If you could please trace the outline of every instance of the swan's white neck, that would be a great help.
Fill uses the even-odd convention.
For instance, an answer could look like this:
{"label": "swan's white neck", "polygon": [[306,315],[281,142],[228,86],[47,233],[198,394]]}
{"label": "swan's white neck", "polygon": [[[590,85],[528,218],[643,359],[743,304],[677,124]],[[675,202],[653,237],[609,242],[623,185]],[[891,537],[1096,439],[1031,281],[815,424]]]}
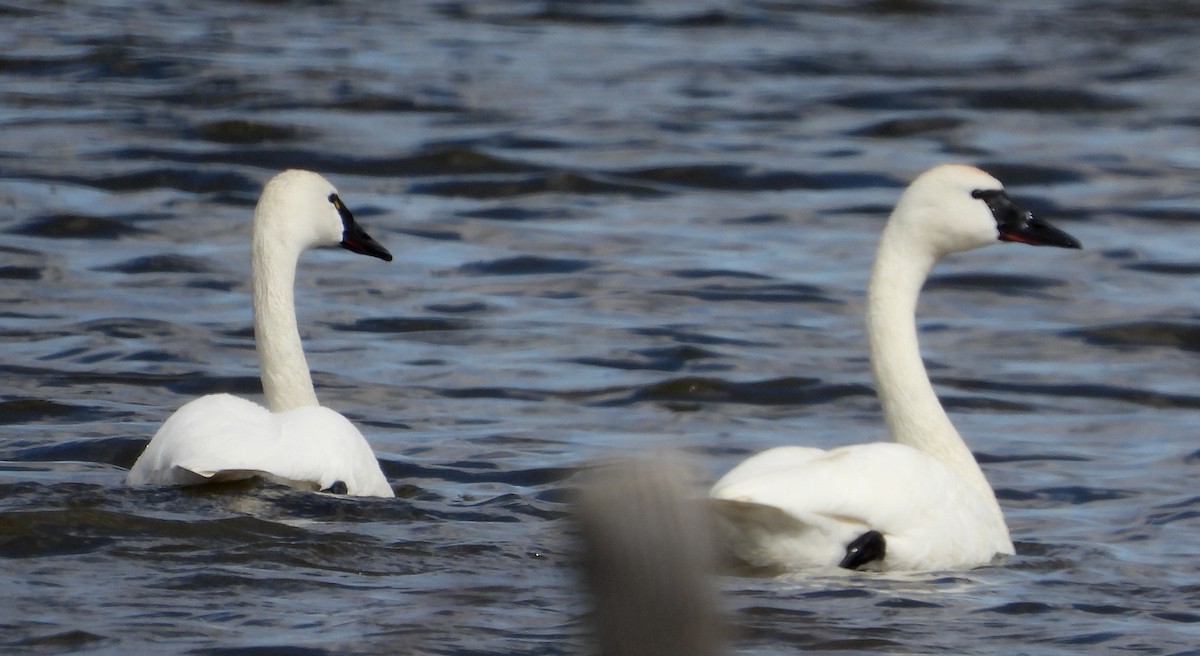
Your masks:
{"label": "swan's white neck", "polygon": [[957,472],[989,501],[999,517],[1001,512],[994,493],[970,451],[954,427],[939,401],[927,373],[920,354],[915,315],[919,293],[938,257],[920,238],[892,222],[883,232],[868,288],[867,311],[867,330],[872,367],[884,415],[894,441],[912,447],[940,460]]}
{"label": "swan's white neck", "polygon": [[253,232],[251,264],[252,268],[254,323],[256,347],[260,362],[262,384],[268,408],[274,413],[298,407],[319,405],[303,349],[297,325],[294,298],[295,272],[301,249],[291,247],[265,226],[256,213]]}

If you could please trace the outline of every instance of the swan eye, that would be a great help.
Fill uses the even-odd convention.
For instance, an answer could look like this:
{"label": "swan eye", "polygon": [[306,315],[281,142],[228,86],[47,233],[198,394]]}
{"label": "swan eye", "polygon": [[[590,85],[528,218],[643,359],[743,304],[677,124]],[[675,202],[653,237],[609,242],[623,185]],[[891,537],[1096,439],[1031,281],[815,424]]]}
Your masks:
{"label": "swan eye", "polygon": [[1030,212],[1016,205],[1004,190],[986,189],[978,189],[971,192],[972,197],[982,200],[989,208],[1001,232],[1025,229],[1032,216]]}

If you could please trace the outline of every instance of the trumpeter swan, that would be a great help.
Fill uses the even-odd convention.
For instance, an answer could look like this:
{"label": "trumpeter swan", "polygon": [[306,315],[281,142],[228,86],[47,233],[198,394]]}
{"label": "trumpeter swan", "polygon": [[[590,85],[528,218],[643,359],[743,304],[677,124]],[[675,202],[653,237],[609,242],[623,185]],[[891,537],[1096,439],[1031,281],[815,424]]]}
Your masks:
{"label": "trumpeter swan", "polygon": [[290,169],[275,176],[264,188],[254,212],[251,267],[255,338],[267,407],[227,394],[209,394],[183,405],[164,422],[128,473],[126,484],[188,485],[263,476],[308,489],[344,491],[352,495],[390,497],[394,495],[369,444],[353,424],[338,412],[319,405],[297,327],[294,299],[295,270],[301,253],[309,248],[338,245],[351,251],[390,261],[393,257],[360,227],[331,184],[318,173]]}
{"label": "trumpeter swan", "polygon": [[882,233],[868,289],[866,319],[872,369],[886,422],[894,442],[860,444],[827,450],[801,447],[779,447],[754,455],[723,476],[710,491],[725,549],[745,564],[777,571],[840,566],[853,569],[866,566],[887,571],[926,571],[964,569],[987,564],[997,555],[1015,553],[1003,515],[991,486],[939,402],[920,356],[915,316],[918,295],[934,264],[945,255],[1004,241],[1079,249],[1080,242],[1015,205],[999,181],[975,167],[943,164],[920,175],[904,190]]}

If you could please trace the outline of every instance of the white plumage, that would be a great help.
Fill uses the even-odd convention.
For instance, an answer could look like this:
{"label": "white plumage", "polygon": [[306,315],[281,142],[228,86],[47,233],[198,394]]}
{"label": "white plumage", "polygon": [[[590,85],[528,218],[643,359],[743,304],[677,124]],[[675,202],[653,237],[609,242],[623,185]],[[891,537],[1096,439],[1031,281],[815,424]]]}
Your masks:
{"label": "white plumage", "polygon": [[210,394],[185,404],[165,421],[131,469],[125,481],[129,484],[187,485],[262,476],[307,489],[324,490],[343,484],[348,495],[391,497],[395,496],[365,438],[347,418],[318,404],[296,323],[293,289],[297,262],[302,252],[312,247],[339,245],[351,251],[391,261],[391,255],[362,230],[328,181],[313,172],[290,170],[275,176],[264,188],[254,214],[252,245],[253,302],[256,340],[267,407],[227,394]]}
{"label": "white plumage", "polygon": [[1078,241],[1014,205],[996,179],[973,167],[946,164],[923,173],[904,191],[883,231],[868,291],[867,328],[873,371],[884,414],[894,442],[860,444],[828,450],[802,447],[781,447],[759,453],[734,468],[714,485],[711,491],[725,550],[748,566],[787,571],[822,567],[873,568],[891,571],[927,571],[964,569],[990,563],[997,555],[1015,553],[1003,515],[992,488],[940,404],[920,358],[915,319],[917,296],[933,265],[945,255],[1003,241],[1079,249]]}

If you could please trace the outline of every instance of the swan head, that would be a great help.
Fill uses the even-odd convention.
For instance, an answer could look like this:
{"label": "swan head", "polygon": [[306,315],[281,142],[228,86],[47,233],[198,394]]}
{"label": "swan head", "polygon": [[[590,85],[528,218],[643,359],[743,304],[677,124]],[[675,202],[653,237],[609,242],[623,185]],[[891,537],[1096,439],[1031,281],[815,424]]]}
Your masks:
{"label": "swan head", "polygon": [[964,165],[940,165],[926,171],[917,177],[902,194],[888,223],[888,230],[902,233],[924,246],[936,259],[952,252],[968,250],[1003,241],[1068,248],[1081,248],[1079,241],[1014,203],[998,180],[980,169]]}
{"label": "swan head", "polygon": [[298,252],[310,248],[326,246],[339,246],[353,252],[391,261],[393,256],[363,229],[340,198],[335,187],[321,175],[304,170],[288,170],[276,175],[265,185],[255,211],[255,240],[264,239]]}

